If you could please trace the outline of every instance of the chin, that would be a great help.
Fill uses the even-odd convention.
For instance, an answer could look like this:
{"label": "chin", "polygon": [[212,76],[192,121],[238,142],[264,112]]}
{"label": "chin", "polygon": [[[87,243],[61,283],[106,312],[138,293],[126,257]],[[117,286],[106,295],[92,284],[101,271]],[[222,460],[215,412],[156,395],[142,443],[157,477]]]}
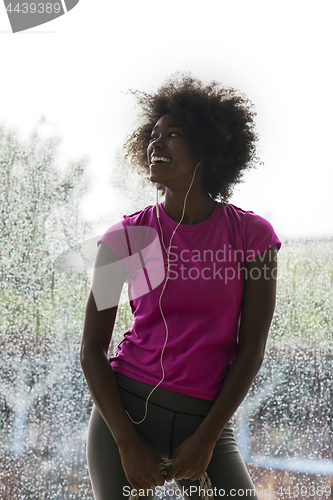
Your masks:
{"label": "chin", "polygon": [[151,173],[149,177],[149,179],[152,183],[159,184],[162,182],[162,179],[160,178],[161,177],[155,174],[154,176],[154,173]]}

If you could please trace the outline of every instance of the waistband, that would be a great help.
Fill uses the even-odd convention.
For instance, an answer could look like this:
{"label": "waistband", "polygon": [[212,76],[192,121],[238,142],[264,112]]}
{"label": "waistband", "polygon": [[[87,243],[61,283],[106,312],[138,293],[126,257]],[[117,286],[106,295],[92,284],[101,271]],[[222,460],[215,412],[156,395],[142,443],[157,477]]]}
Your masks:
{"label": "waistband", "polygon": [[[153,404],[174,412],[202,416],[206,416],[214,404],[214,401],[199,399],[173,391],[164,389],[157,387],[150,397],[148,404]],[[148,384],[136,380],[117,372],[115,373],[119,387],[131,393],[144,400],[145,400],[154,387]]]}

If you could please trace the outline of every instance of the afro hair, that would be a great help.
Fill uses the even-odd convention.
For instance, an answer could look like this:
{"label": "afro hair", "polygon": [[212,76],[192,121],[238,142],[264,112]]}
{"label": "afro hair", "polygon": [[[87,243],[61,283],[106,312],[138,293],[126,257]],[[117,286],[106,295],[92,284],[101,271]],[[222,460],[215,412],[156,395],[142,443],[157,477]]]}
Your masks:
{"label": "afro hair", "polygon": [[[160,117],[168,113],[176,114],[182,122],[187,133],[193,153],[196,157],[202,159],[204,189],[215,200],[219,200],[226,203],[230,197],[234,186],[242,180],[244,170],[253,167],[258,161],[256,146],[258,136],[255,132],[254,118],[256,114],[253,104],[244,94],[230,87],[224,87],[215,80],[207,85],[187,74],[175,73],[153,94],[131,90],[142,110],[141,117],[142,125],[131,135],[127,139],[124,145],[126,153],[125,158],[143,174],[148,177],[149,169],[147,157],[147,151],[152,129]],[[164,186],[157,187],[164,192]]]}

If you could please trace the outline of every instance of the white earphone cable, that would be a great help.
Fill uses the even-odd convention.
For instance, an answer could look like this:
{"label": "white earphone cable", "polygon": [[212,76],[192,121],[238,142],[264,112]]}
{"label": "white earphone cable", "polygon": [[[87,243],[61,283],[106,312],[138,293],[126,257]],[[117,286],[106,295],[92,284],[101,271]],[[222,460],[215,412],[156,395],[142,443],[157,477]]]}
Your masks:
{"label": "white earphone cable", "polygon": [[163,233],[162,228],[160,222],[158,202],[158,188],[157,191],[157,197],[156,208],[158,223],[160,228],[162,244],[166,253],[167,257],[167,265],[168,263],[166,279],[164,283],[163,288],[159,300],[159,305],[161,314],[165,325],[166,333],[165,341],[161,352],[160,361],[161,366],[162,370],[162,377],[158,384],[153,388],[147,397],[145,404],[145,412],[144,416],[142,420],[137,422],[133,420],[127,411],[126,412],[128,416],[133,423],[137,425],[142,423],[145,419],[147,415],[148,409],[148,403],[149,399],[152,394],[163,381],[165,377],[165,373],[163,363],[163,356],[166,345],[168,340],[169,332],[166,320],[162,310],[161,301],[167,283],[169,279],[170,273],[170,262],[169,258],[171,247],[172,240],[176,231],[184,218],[187,198],[194,181],[196,171],[201,162],[201,160],[196,166],[193,175],[192,180],[189,187],[184,199],[184,203],[183,208],[182,215],[180,220],[173,232],[170,239],[169,244],[168,250],[166,249],[163,238]]}

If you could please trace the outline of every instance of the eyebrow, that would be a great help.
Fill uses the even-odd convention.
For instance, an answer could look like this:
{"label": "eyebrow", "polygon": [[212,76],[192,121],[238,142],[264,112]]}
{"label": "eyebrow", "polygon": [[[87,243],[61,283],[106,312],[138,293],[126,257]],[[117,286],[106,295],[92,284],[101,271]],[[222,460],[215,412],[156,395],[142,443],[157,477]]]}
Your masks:
{"label": "eyebrow", "polygon": [[[184,129],[181,125],[173,124],[167,124],[167,127],[174,127],[181,128],[183,131]],[[156,126],[152,129],[152,132],[156,129],[160,127]]]}

